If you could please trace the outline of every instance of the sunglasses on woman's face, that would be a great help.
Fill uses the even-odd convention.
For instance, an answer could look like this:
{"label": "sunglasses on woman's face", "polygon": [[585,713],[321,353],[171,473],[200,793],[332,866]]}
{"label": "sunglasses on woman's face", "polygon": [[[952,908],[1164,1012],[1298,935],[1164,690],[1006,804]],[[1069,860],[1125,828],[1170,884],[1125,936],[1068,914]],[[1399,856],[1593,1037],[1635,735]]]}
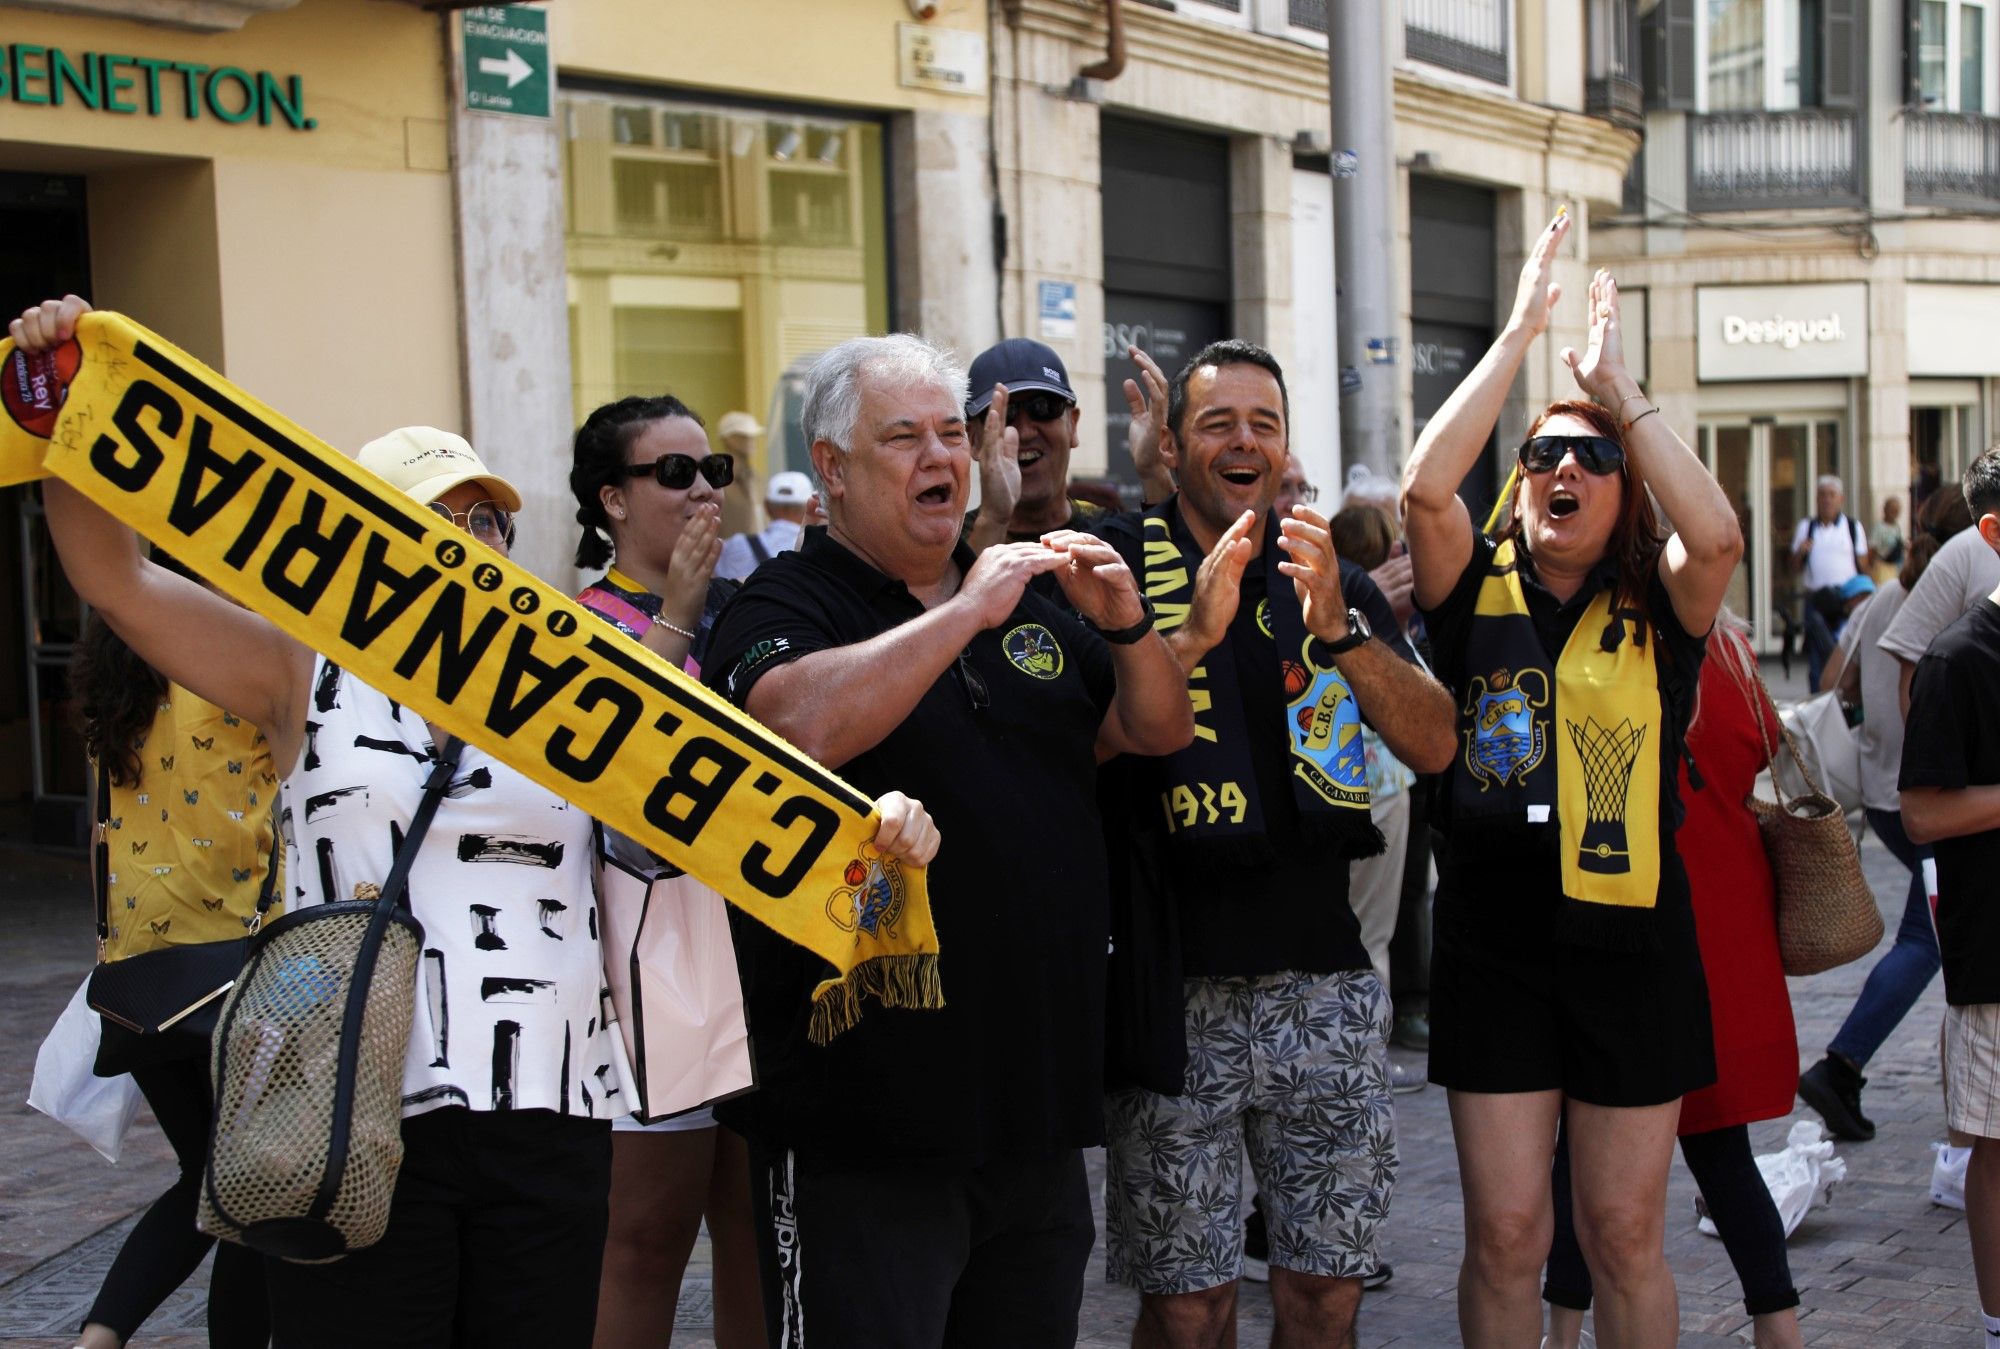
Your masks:
{"label": "sunglasses on woman's face", "polygon": [[1519,452],[1519,462],[1526,472],[1540,474],[1555,471],[1567,453],[1573,453],[1580,467],[1592,475],[1605,476],[1619,471],[1625,463],[1625,449],[1614,440],[1599,436],[1546,435],[1532,437],[1524,443]]}
{"label": "sunglasses on woman's face", "polygon": [[663,487],[675,490],[685,490],[693,485],[697,472],[714,488],[726,488],[733,480],[733,456],[726,454],[710,454],[697,459],[686,454],[669,453],[645,464],[626,465],[623,470],[624,476],[632,478],[650,476]]}

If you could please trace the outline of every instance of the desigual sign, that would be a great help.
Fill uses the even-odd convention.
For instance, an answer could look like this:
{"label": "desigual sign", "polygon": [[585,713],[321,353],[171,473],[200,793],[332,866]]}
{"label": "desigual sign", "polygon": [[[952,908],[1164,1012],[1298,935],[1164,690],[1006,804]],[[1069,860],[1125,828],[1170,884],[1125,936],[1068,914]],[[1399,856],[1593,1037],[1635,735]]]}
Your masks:
{"label": "desigual sign", "polygon": [[1697,290],[1697,368],[1701,381],[1785,380],[1866,375],[1868,368],[1868,294],[1865,282],[1771,287],[1702,287]]}

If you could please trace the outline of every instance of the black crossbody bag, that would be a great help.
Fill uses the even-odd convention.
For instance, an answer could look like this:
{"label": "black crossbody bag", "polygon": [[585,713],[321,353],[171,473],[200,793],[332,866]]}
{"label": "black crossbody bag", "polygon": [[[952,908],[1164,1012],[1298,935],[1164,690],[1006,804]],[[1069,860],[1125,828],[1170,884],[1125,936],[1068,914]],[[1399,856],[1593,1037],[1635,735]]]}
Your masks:
{"label": "black crossbody bag", "polygon": [[206,1056],[223,998],[235,981],[249,953],[251,939],[274,902],[282,840],[273,801],[273,841],[269,863],[252,922],[243,937],[168,947],[109,962],[102,961],[103,946],[109,939],[108,842],[103,835],[110,816],[110,783],[101,766],[98,773],[98,837],[95,848],[95,905],[100,962],[90,976],[85,1002],[106,1022],[94,1068],[98,1076],[116,1076],[138,1067]]}

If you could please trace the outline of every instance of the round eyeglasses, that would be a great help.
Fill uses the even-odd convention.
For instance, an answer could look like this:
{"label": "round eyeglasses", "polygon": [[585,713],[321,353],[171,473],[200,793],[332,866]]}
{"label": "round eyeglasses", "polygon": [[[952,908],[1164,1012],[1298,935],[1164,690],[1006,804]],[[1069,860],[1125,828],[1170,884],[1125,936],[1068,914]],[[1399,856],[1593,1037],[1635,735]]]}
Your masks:
{"label": "round eyeglasses", "polygon": [[465,511],[454,511],[442,501],[433,501],[427,504],[431,511],[489,545],[508,542],[512,532],[512,514],[490,501],[479,501]]}

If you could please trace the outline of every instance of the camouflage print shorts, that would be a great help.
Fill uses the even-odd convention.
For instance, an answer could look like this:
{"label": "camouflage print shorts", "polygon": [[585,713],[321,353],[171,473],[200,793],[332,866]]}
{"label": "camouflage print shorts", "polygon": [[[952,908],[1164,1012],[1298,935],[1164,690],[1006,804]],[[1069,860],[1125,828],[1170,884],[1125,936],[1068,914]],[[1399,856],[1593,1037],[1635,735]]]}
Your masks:
{"label": "camouflage print shorts", "polygon": [[1242,1158],[1246,1145],[1266,1213],[1271,1265],[1312,1274],[1356,1278],[1377,1266],[1377,1231],[1386,1214],[1398,1164],[1387,1072],[1388,999],[1372,969],[1328,975],[1290,972],[1251,978],[1192,978],[1185,981],[1189,1063],[1185,1095],[1173,1098],[1142,1090],[1113,1091],[1107,1099],[1107,1278],[1152,1294],[1185,1293],[1215,1287],[1240,1277],[1242,1270]]}

